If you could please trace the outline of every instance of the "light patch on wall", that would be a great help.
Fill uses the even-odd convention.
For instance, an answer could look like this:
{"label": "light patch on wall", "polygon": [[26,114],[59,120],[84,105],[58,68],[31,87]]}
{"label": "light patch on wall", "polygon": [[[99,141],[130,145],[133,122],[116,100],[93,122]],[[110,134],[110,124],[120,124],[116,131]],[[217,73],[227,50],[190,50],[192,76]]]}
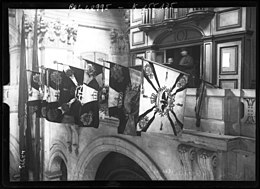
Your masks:
{"label": "light patch on wall", "polygon": [[230,53],[223,53],[222,66],[223,67],[230,67]]}
{"label": "light patch on wall", "polygon": [[96,51],[101,52],[106,54],[110,54],[110,32],[104,30],[91,28],[83,27],[78,27],[78,33],[77,40],[75,44],[74,49],[75,56],[81,56],[79,55],[83,52],[90,51]]}

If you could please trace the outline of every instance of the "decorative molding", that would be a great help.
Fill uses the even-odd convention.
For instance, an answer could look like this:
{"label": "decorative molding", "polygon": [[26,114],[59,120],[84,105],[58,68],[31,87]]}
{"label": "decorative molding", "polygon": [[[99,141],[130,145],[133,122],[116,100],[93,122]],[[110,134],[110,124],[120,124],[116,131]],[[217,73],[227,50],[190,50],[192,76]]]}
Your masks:
{"label": "decorative molding", "polygon": [[215,170],[218,164],[217,152],[213,151],[212,151],[192,146],[185,144],[180,144],[177,148],[181,164],[183,169],[184,179],[187,180],[197,180],[198,178],[201,180],[215,180],[216,176],[215,174]]}
{"label": "decorative molding", "polygon": [[[220,61],[219,74],[222,75],[228,74],[229,75],[234,75],[238,74],[238,51],[239,47],[238,45],[234,45],[232,46],[228,46],[220,47]],[[224,54],[228,55],[228,60],[224,60],[225,58]],[[233,66],[233,69],[229,70],[227,69],[231,67],[232,68],[231,66]],[[233,59],[233,63],[232,61]],[[224,70],[225,69],[227,70]]]}
{"label": "decorative molding", "polygon": [[[179,26],[179,28],[169,28],[165,30],[162,31],[155,39],[153,43],[155,45],[161,45],[165,39],[171,37],[170,41],[168,41],[164,44],[173,43],[179,43],[184,41],[199,40],[203,38],[204,37],[204,33],[203,32],[199,27],[183,25],[184,26]],[[195,38],[190,36],[189,38],[189,33],[193,31],[195,33],[196,31],[196,36]]]}
{"label": "decorative molding", "polygon": [[[241,8],[235,9],[230,9],[219,12],[217,12],[216,17],[216,30],[218,31],[222,30],[226,30],[230,29],[237,28],[241,27],[242,23],[242,10]],[[237,11],[237,22],[232,24],[233,23],[221,26],[221,17],[223,14],[227,14],[233,12],[236,11]],[[229,22],[236,17],[234,15],[232,16],[226,16],[224,20],[225,21]]]}
{"label": "decorative molding", "polygon": [[226,89],[224,88],[229,89],[237,89],[238,87],[238,80],[236,79],[219,79],[219,83],[221,88]]}
{"label": "decorative molding", "polygon": [[242,119],[241,118],[241,122],[246,123],[244,124],[252,125],[256,124],[256,108],[255,110],[256,104],[256,99],[254,98],[242,98],[241,101],[243,102],[244,106],[244,115]]}
{"label": "decorative molding", "polygon": [[[73,22],[65,23],[58,20],[52,21],[54,20],[47,20],[44,16],[42,12],[38,13],[38,18],[37,33],[38,41],[41,45],[42,46],[66,47],[74,45],[77,39],[77,29],[78,25]],[[26,14],[25,15],[25,21],[24,25],[26,38],[29,39],[27,47],[28,46],[32,45],[33,36],[34,18]]]}

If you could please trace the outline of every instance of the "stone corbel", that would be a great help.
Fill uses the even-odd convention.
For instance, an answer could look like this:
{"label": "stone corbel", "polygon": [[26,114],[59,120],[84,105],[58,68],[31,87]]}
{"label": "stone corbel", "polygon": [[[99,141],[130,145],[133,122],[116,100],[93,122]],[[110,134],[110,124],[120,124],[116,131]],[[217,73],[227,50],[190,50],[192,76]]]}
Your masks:
{"label": "stone corbel", "polygon": [[181,163],[183,167],[184,179],[187,180],[191,180],[193,179],[194,167],[195,160],[196,156],[196,151],[194,147],[192,146],[187,145],[183,144],[181,144],[178,146],[178,150]]}
{"label": "stone corbel", "polygon": [[205,180],[215,180],[216,176],[215,174],[217,163],[217,156],[216,152],[207,150],[205,149],[200,149],[199,151],[198,149],[197,161],[198,159],[198,164],[202,174],[202,179]]}

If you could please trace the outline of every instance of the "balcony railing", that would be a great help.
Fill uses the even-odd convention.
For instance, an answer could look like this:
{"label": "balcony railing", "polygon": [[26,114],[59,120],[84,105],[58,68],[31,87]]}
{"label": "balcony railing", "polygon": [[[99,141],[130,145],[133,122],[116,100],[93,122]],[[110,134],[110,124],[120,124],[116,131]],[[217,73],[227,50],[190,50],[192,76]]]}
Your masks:
{"label": "balcony railing", "polygon": [[143,9],[142,12],[142,23],[143,25],[148,24],[155,24],[160,23],[164,21],[172,20],[176,20],[180,19],[194,15],[204,15],[209,13],[213,13],[213,9],[211,8],[173,8],[159,9],[155,9],[149,8],[147,9]]}

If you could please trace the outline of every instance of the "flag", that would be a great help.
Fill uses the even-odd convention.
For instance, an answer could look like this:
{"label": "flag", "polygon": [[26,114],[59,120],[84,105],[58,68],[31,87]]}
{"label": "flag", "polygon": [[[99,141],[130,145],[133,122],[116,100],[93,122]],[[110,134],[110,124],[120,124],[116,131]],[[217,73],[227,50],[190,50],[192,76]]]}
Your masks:
{"label": "flag", "polygon": [[99,64],[91,61],[87,59],[83,58],[83,60],[85,60],[86,65],[86,69],[84,77],[84,83],[87,83],[92,80],[92,77],[94,77],[98,83],[100,87],[103,87],[104,85],[104,72],[105,66]]}
{"label": "flag", "polygon": [[188,80],[188,74],[153,61],[143,59],[144,62],[142,72],[143,76],[142,87],[143,88],[140,95],[140,99],[139,114],[137,126],[138,133],[143,132],[174,133],[172,134],[178,135],[181,131],[183,127],[183,113],[184,109],[183,107],[185,95],[185,89],[187,88]]}
{"label": "flag", "polygon": [[26,105],[28,97],[27,75],[26,72],[26,49],[25,40],[24,19],[24,14],[23,12],[22,18],[21,39],[21,44],[20,65],[19,86],[18,108],[18,114],[19,134],[19,139],[20,163],[20,167],[19,165],[20,171],[20,175],[21,181],[25,181],[28,180],[28,170],[27,163],[28,163],[26,147],[25,133],[27,122],[26,116],[27,112],[27,107]]}
{"label": "flag", "polygon": [[126,95],[126,93],[130,91],[131,89],[131,82],[129,68],[128,68],[114,63],[110,63],[110,68],[109,85],[108,106],[109,112],[109,116],[117,117],[119,120],[118,133],[122,134],[124,132],[128,118],[124,108],[124,99]]}
{"label": "flag", "polygon": [[107,114],[108,116],[108,94],[109,88],[108,84],[105,84],[105,72],[106,74],[109,70],[109,68],[99,64],[83,58],[85,60],[86,64],[86,69],[87,67],[85,74],[85,83],[87,83],[90,81],[89,74],[91,75],[91,72],[93,72],[92,76],[93,74],[94,76],[96,81],[98,82],[99,86],[100,87],[98,96],[99,100],[99,115],[103,120]]}
{"label": "flag", "polygon": [[141,73],[141,69],[137,67],[133,68],[129,68],[129,71],[131,83],[127,89],[125,95],[123,105],[124,103],[124,111],[126,115],[126,125],[124,129],[123,134],[130,135],[134,136],[137,135],[137,131],[136,127],[138,119],[139,109],[140,91],[142,80]]}
{"label": "flag", "polygon": [[[74,123],[80,126],[85,127],[91,127],[98,128],[99,124],[99,93],[101,89],[100,83],[98,83],[96,77],[103,74],[103,66],[97,64],[93,62],[88,62],[88,66],[86,70],[66,65],[63,65],[63,71],[48,69],[48,82],[50,94],[48,100],[46,104],[46,118],[48,121],[60,123]],[[56,99],[56,95],[58,94]]]}
{"label": "flag", "polygon": [[84,72],[83,84],[78,87],[77,87],[75,95],[76,99],[77,100],[73,103],[71,108],[76,111],[72,111],[77,114],[76,115],[74,114],[75,120],[76,124],[77,124],[82,127],[91,127],[98,128],[99,126],[99,107],[100,109],[99,100],[99,96],[103,86],[103,78],[104,66],[98,64],[94,62],[84,59],[87,63],[86,68]]}
{"label": "flag", "polygon": [[61,105],[65,103],[68,103],[71,99],[75,98],[75,95],[76,87],[82,85],[83,83],[84,74],[84,70],[70,66],[65,67],[65,65],[63,71],[61,74],[62,79],[61,86],[59,101],[59,105]]}
{"label": "flag", "polygon": [[46,100],[47,103],[46,108],[46,118],[48,121],[55,122],[60,122],[62,112],[60,111],[62,110],[58,110],[59,104],[60,91],[62,87],[61,82],[62,84],[62,72],[60,71],[48,68],[47,67],[46,74],[47,80],[46,84],[48,92],[48,96]]}
{"label": "flag", "polygon": [[81,89],[78,89],[81,91],[76,94],[78,95],[77,98],[81,104],[81,106],[79,114],[80,114],[79,119],[79,126],[87,127],[91,127],[98,128],[99,124],[99,108],[98,93],[100,89],[99,85],[95,78],[93,78],[88,84],[84,83]]}

